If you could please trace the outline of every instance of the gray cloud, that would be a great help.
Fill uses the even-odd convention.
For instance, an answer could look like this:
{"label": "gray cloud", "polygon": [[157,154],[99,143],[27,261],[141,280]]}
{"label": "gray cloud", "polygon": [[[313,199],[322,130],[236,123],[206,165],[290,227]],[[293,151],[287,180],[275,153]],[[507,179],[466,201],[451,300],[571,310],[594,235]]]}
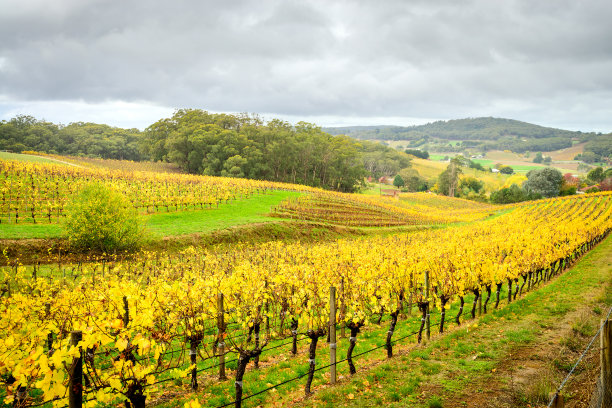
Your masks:
{"label": "gray cloud", "polygon": [[214,111],[259,112],[285,117],[342,118],[363,124],[374,118],[447,118],[488,115],[517,118],[560,127],[612,130],[612,118],[600,112],[612,112],[612,24],[612,1],[537,1],[520,0],[496,2],[486,0],[456,1],[256,1],[156,1],[4,0],[0,6],[0,109],[13,113],[12,107],[61,101],[82,102],[92,106],[122,102],[163,107],[198,107]]}

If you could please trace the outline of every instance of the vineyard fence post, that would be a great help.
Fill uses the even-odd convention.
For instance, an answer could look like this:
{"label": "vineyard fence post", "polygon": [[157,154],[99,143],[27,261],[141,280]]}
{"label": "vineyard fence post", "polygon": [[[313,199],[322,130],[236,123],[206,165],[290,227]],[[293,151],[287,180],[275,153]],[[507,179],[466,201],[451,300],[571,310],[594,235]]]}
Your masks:
{"label": "vineyard fence post", "polygon": [[[69,374],[68,393],[69,391],[69,408],[81,408],[83,400],[83,387],[82,383],[83,379],[83,365],[82,352],[80,352],[78,357],[74,358],[68,374]],[[82,339],[82,331],[71,331],[71,345],[76,346]]]}
{"label": "vineyard fence post", "polygon": [[124,328],[127,328],[129,323],[130,316],[129,315],[129,305],[128,301],[127,296],[123,296],[123,300],[124,312],[123,320]]}
{"label": "vineyard fence post", "polygon": [[601,408],[610,407],[612,406],[612,326],[611,321],[609,319],[601,321],[602,327],[600,334],[600,356],[601,378],[600,376],[602,399]]}
{"label": "vineyard fence post", "polygon": [[[47,335],[47,339],[46,343],[49,355],[53,348],[53,334],[54,333],[50,332]],[[51,308],[51,304],[49,303],[45,303],[45,318],[49,319],[50,318]]]}
{"label": "vineyard fence post", "polygon": [[330,384],[336,384],[336,343],[337,340],[336,335],[336,288],[332,286],[330,289],[330,306],[329,327],[330,341],[329,345],[330,349]]}
{"label": "vineyard fence post", "polygon": [[550,408],[564,408],[564,399],[562,395],[557,392],[552,395],[554,393],[551,393],[550,397],[552,400],[552,405],[550,405]]}
{"label": "vineyard fence post", "polygon": [[217,349],[219,353],[219,380],[223,381],[227,379],[225,371],[225,337],[224,310],[224,303],[223,294],[219,292],[217,299],[218,313],[217,326],[219,335]]}
{"label": "vineyard fence post", "polygon": [[340,336],[341,338],[345,338],[345,329],[346,325],[345,320],[345,296],[344,281],[344,277],[342,277],[341,282],[340,290],[342,298],[341,299],[340,313],[341,321],[341,332]]}
{"label": "vineyard fence post", "polygon": [[430,307],[429,300],[430,288],[429,275],[429,271],[425,271],[425,284],[426,306],[426,319],[425,323],[426,329],[426,339],[429,340],[430,338]]}

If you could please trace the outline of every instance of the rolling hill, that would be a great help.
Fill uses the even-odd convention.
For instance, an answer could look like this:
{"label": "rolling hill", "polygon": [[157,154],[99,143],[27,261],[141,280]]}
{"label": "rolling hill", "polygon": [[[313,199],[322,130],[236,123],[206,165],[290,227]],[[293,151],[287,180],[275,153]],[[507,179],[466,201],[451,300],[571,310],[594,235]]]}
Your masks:
{"label": "rolling hill", "polygon": [[571,131],[546,127],[510,119],[486,117],[439,121],[423,125],[406,127],[394,126],[360,126],[325,128],[323,130],[333,135],[343,134],[358,139],[386,141],[403,141],[407,142],[401,147],[412,148],[419,148],[432,151],[453,151],[457,152],[468,150],[483,152],[494,150],[509,150],[519,153],[530,151],[551,151],[568,148],[577,143],[595,140],[601,141],[601,135],[576,131]]}

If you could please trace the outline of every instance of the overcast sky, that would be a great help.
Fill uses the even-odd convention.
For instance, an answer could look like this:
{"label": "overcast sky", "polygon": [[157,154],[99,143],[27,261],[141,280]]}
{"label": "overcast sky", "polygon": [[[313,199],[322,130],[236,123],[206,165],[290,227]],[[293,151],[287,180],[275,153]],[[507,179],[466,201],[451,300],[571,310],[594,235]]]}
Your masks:
{"label": "overcast sky", "polygon": [[278,117],[294,122],[305,119],[323,126],[385,124],[407,125],[442,119],[487,116],[511,118],[565,129],[612,132],[612,0],[468,0],[300,1],[103,0],[0,0],[0,120],[24,113],[55,122],[89,121],[117,126],[143,128],[181,108],[198,108],[214,112],[255,112],[268,119]]}

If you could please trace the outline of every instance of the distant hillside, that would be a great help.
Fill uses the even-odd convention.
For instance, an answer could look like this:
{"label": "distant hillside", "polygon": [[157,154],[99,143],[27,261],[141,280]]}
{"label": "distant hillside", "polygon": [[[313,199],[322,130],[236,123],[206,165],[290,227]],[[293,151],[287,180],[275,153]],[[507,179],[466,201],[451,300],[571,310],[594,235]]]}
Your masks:
{"label": "distant hillside", "polygon": [[473,118],[434,122],[423,125],[406,127],[394,126],[364,126],[325,128],[323,130],[333,135],[343,134],[358,139],[396,141],[407,141],[406,147],[414,147],[427,148],[433,151],[460,151],[470,148],[481,151],[496,150],[511,150],[516,152],[535,151],[552,151],[572,146],[572,141],[590,141],[596,134],[577,132],[545,127],[515,120],[488,117],[486,118]]}

